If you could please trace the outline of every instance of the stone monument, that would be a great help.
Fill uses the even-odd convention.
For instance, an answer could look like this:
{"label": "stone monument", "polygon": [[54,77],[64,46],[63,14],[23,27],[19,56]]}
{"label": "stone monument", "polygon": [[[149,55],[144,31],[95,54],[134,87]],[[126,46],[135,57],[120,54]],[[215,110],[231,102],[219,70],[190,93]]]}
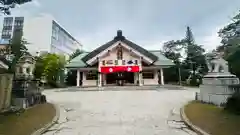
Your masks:
{"label": "stone monument", "polygon": [[229,85],[232,85],[239,84],[239,79],[234,75],[229,72],[228,63],[229,62],[225,61],[219,53],[214,52],[210,54],[207,54],[206,61],[207,59],[208,70],[208,74],[203,77],[203,82],[201,86],[200,84],[200,93],[197,93],[197,97],[196,95],[197,100],[199,100],[207,103],[211,103],[219,106],[225,103],[226,103],[228,97],[232,95],[234,93],[233,92],[229,87]]}
{"label": "stone monument", "polygon": [[38,104],[42,102],[42,98],[43,96],[41,93],[41,91],[39,85],[39,80],[34,80],[33,73],[35,66],[35,61],[34,57],[29,55],[24,55],[26,56],[21,57],[16,66],[15,77],[13,81],[12,95],[13,97],[13,105],[18,107],[21,108],[27,108],[36,104]]}

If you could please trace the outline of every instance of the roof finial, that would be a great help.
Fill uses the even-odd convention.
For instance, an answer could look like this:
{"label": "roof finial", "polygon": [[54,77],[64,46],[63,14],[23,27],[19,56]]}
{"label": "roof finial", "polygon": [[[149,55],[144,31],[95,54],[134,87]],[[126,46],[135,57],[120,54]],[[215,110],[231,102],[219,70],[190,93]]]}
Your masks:
{"label": "roof finial", "polygon": [[122,37],[122,30],[118,30],[117,32],[117,36],[120,37]]}
{"label": "roof finial", "polygon": [[122,34],[122,30],[118,30],[117,32],[117,36],[113,39],[118,40],[124,40],[125,38]]}

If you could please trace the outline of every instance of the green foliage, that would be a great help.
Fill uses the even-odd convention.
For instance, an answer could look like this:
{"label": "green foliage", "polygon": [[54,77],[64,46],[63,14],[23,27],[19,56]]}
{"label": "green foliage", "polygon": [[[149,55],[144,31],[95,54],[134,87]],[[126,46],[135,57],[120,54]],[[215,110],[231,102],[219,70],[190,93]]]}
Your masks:
{"label": "green foliage", "polygon": [[240,58],[239,60],[240,56],[240,47],[237,47],[234,52],[230,53],[232,54],[228,56],[227,59],[229,63],[229,68],[230,72],[236,75],[236,76],[240,78]]}
{"label": "green foliage", "polygon": [[185,39],[186,47],[186,54],[187,56],[184,62],[184,67],[190,71],[191,71],[189,75],[190,82],[189,82],[191,86],[197,86],[199,85],[199,81],[196,80],[201,80],[200,76],[203,74],[205,74],[207,71],[207,66],[205,57],[204,53],[205,51],[203,47],[202,46],[195,43],[193,35],[191,30],[190,27],[187,27],[186,35]]}
{"label": "green foliage", "polygon": [[225,59],[228,60],[229,64],[230,72],[236,75],[237,75],[238,78],[240,78],[240,66],[239,62],[240,62],[239,58],[240,54],[240,34],[239,30],[240,22],[240,11],[236,16],[232,18],[232,22],[231,23],[227,25],[218,32],[220,37],[222,38],[222,42],[221,40],[222,45],[218,46],[216,50],[218,52],[222,53]]}
{"label": "green foliage", "polygon": [[192,74],[190,78],[189,77],[190,81],[189,79],[189,85],[192,86],[199,86],[201,84],[202,76],[201,76],[198,74]]}
{"label": "green foliage", "polygon": [[[200,67],[207,68],[207,67],[204,54],[205,51],[201,45],[195,44],[194,38],[191,30],[190,27],[187,27],[186,36],[185,38],[186,42],[185,40],[186,46],[186,52],[187,56],[185,60],[185,64],[187,65],[187,68],[195,70]],[[192,65],[193,64],[195,65]],[[193,69],[194,68],[196,69]]]}
{"label": "green foliage", "polygon": [[10,13],[10,9],[15,7],[17,5],[23,4],[29,2],[33,0],[0,0],[0,9],[2,12],[3,13],[9,15],[10,15],[11,11]]}
{"label": "green foliage", "polygon": [[66,63],[65,57],[60,55],[54,54],[49,54],[51,53],[47,54],[46,54],[35,59],[37,60],[36,63],[35,71],[34,72],[35,78],[42,79],[40,78],[45,77],[48,84],[54,86],[56,86],[58,81],[60,81],[59,79],[60,75],[63,71]]}
{"label": "green foliage", "polygon": [[170,41],[169,41],[165,43],[164,44],[162,52],[167,58],[173,60],[173,62],[177,65],[175,65],[171,67],[166,69],[165,72],[168,74],[165,74],[165,81],[168,82],[178,82],[179,80],[179,78],[175,76],[179,76],[178,68],[179,68],[180,58],[182,57],[181,54],[181,50],[183,49],[182,45],[182,41],[178,40],[176,41],[172,40]]}
{"label": "green foliage", "polygon": [[235,92],[232,96],[227,99],[227,102],[225,106],[225,110],[227,110],[231,112],[236,114],[240,114],[240,93],[239,92]]}
{"label": "green foliage", "polygon": [[225,28],[220,29],[219,33],[218,31],[220,37],[222,38],[222,43],[224,47],[224,48],[228,49],[228,46],[232,46],[239,45],[240,37],[239,39],[240,35],[239,29],[240,21],[240,11],[237,15],[232,18],[232,22],[224,27]]}
{"label": "green foliage", "polygon": [[187,28],[185,40],[187,44],[188,45],[195,44],[194,37],[190,27],[188,25]]}
{"label": "green foliage", "polygon": [[34,75],[35,79],[39,79],[39,81],[42,77],[44,72],[44,67],[43,58],[41,57],[35,57],[36,62],[35,65]]}
{"label": "green foliage", "polygon": [[69,61],[73,59],[79,55],[83,53],[84,52],[79,49],[78,49],[71,55],[70,56]]}
{"label": "green foliage", "polygon": [[8,58],[10,65],[9,63],[9,67],[8,72],[13,73],[15,72],[16,65],[20,58],[25,55],[29,54],[27,49],[26,46],[28,44],[26,40],[22,39],[22,32],[20,31],[18,32],[16,32],[14,36],[10,42],[10,45],[5,48],[1,49],[0,51],[1,55],[2,55]]}
{"label": "green foliage", "polygon": [[[186,35],[184,39],[174,41],[174,40],[169,41],[165,43],[164,42],[163,50],[163,54],[168,58],[172,60],[173,60],[176,65],[166,70],[167,74],[168,73],[165,78],[167,78],[172,81],[175,81],[180,79],[176,79],[176,76],[179,76],[179,69],[180,67],[180,71],[182,80],[186,80],[190,76],[192,71],[193,76],[200,76],[199,74],[205,74],[207,71],[207,66],[204,53],[205,51],[202,46],[195,43],[193,34],[190,27],[187,27]],[[184,59],[184,61],[180,61],[180,59]],[[193,80],[193,82],[196,82],[196,80]],[[193,83],[195,84],[193,85],[198,84],[198,83]],[[196,72],[198,75],[195,75]],[[186,52],[185,53],[185,54],[182,53]],[[186,58],[183,57],[186,56]]]}

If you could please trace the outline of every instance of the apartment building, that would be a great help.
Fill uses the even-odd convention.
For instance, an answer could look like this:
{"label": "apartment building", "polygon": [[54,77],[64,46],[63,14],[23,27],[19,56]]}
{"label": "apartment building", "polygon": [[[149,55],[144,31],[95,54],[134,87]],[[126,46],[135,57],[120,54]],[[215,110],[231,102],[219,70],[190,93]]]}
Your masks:
{"label": "apartment building", "polygon": [[3,21],[3,27],[2,31],[1,42],[8,43],[17,33],[19,37],[19,35],[29,43],[25,46],[27,46],[28,50],[32,55],[36,55],[47,52],[61,54],[68,56],[73,53],[76,49],[78,49],[82,50],[82,46],[71,34],[52,17],[47,15],[39,15],[41,16],[36,16],[32,18],[20,17],[5,17]]}

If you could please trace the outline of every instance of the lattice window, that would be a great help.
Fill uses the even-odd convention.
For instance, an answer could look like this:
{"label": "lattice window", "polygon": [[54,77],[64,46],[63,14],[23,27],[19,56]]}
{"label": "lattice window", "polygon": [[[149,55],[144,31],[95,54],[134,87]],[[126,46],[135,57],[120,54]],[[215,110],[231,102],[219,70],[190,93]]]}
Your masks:
{"label": "lattice window", "polygon": [[143,79],[154,79],[154,72],[152,71],[143,71],[142,73]]}
{"label": "lattice window", "polygon": [[86,80],[97,80],[97,72],[92,71],[88,71],[90,72],[87,72],[86,76]]}

